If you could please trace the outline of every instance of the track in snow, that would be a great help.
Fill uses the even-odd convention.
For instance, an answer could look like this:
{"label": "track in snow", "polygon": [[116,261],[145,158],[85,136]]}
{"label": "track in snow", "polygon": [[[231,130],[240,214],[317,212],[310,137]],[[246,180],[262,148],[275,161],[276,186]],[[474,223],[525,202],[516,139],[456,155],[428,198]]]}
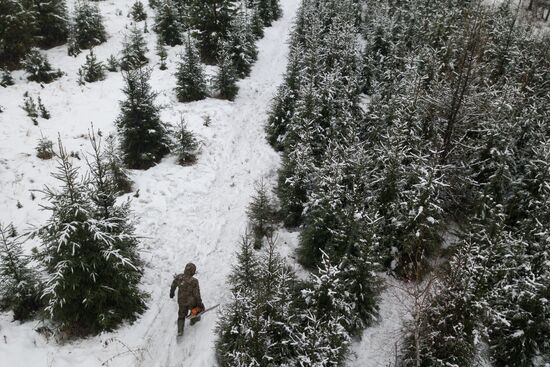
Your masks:
{"label": "track in snow", "polygon": [[258,42],[259,56],[249,78],[241,82],[239,94],[235,101],[220,109],[206,101],[201,104],[213,113],[213,124],[210,128],[216,130],[215,136],[204,148],[197,165],[186,172],[169,161],[146,172],[135,180],[142,194],[133,206],[141,221],[137,231],[155,240],[151,246],[151,262],[156,267],[149,272],[159,287],[151,297],[158,302],[149,311],[157,314],[151,320],[144,336],[145,350],[140,366],[215,366],[214,352],[216,313],[207,315],[191,328],[187,323],[183,339],[176,340],[177,303],[168,298],[168,288],[175,271],[181,271],[188,261],[196,262],[203,299],[206,305],[225,302],[229,294],[225,283],[239,238],[245,232],[246,220],[245,209],[253,192],[254,182],[262,178],[273,179],[280,159],[265,142],[264,125],[267,111],[286,66],[287,40],[298,1],[288,0],[282,2],[284,14],[282,19],[266,30],[264,38]]}

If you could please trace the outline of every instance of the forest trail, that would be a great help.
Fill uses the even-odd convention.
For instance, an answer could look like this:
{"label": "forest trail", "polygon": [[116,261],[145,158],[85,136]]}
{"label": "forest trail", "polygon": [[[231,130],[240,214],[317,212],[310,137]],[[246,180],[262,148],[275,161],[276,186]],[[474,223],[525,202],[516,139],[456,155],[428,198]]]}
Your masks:
{"label": "forest trail", "polygon": [[246,229],[246,208],[254,191],[254,183],[261,179],[274,180],[279,160],[278,156],[266,142],[264,128],[267,112],[286,66],[287,42],[298,3],[292,0],[281,1],[284,17],[265,30],[265,37],[258,42],[259,55],[250,76],[239,83],[239,94],[233,103],[227,102],[219,109],[219,101],[204,101],[200,104],[212,118],[212,127],[216,131],[211,140],[207,141],[196,165],[184,170],[170,162],[164,162],[136,178],[136,187],[140,189],[140,198],[135,200],[133,207],[139,220],[138,233],[155,240],[150,241],[147,272],[144,281],[158,287],[152,291],[150,309],[140,322],[146,325],[139,365],[164,367],[179,366],[215,366],[216,311],[205,315],[201,321],[192,327],[187,322],[183,338],[176,338],[177,305],[175,301],[168,298],[168,289],[175,272],[181,272],[187,262],[195,262],[205,306],[226,302],[229,295],[226,280],[239,239]]}

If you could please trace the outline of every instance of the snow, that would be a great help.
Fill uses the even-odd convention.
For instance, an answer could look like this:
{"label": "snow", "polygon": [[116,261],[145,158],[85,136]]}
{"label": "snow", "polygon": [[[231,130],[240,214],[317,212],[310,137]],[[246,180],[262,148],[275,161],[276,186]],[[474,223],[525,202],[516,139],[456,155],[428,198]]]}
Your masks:
{"label": "snow", "polygon": [[406,284],[392,278],[383,276],[385,288],[381,295],[379,305],[380,309],[378,321],[373,325],[364,331],[360,341],[355,341],[352,347],[352,355],[347,365],[349,367],[393,367],[397,366],[396,362],[402,339],[402,335],[404,323],[410,316],[411,297],[406,289]]}
{"label": "snow", "polygon": [[[183,167],[176,165],[174,157],[168,157],[150,170],[132,172],[139,197],[131,197],[137,234],[143,237],[141,253],[146,265],[142,286],[150,295],[147,312],[132,325],[125,325],[116,331],[74,342],[56,341],[34,331],[42,322],[12,323],[10,314],[0,314],[0,356],[2,363],[11,367],[28,366],[176,366],[188,365],[197,367],[216,365],[214,352],[216,313],[212,312],[191,328],[188,324],[182,341],[176,339],[177,304],[167,296],[173,273],[182,271],[186,263],[192,261],[197,265],[197,274],[206,306],[225,302],[230,296],[225,284],[239,239],[246,229],[246,209],[256,181],[274,182],[280,158],[265,141],[264,128],[266,113],[286,66],[287,40],[299,2],[295,0],[281,0],[284,17],[266,30],[264,38],[258,42],[259,58],[249,78],[241,81],[239,94],[234,102],[212,99],[186,104],[178,103],[173,90],[175,83],[174,74],[180,46],[170,49],[166,72],[158,69],[159,58],[154,54],[156,37],[153,32],[147,34],[150,64],[155,66],[151,79],[152,88],[160,93],[156,102],[163,106],[162,120],[175,126],[182,114],[191,130],[202,140],[202,152],[195,166]],[[0,114],[0,188],[0,222],[12,223],[21,231],[45,222],[49,213],[40,209],[42,195],[35,192],[36,200],[31,199],[31,192],[56,183],[50,174],[56,162],[36,159],[35,148],[39,139],[43,136],[55,141],[59,135],[68,151],[78,152],[81,158],[91,149],[86,137],[91,123],[105,134],[115,132],[114,122],[119,112],[118,101],[122,99],[122,76],[118,73],[109,73],[104,81],[79,86],[77,70],[85,62],[86,50],[75,59],[66,55],[66,45],[45,51],[54,69],[59,67],[67,75],[45,86],[28,82],[22,70],[14,73],[16,85],[0,89],[0,103],[6,111]],[[95,48],[94,52],[101,61],[121,51],[125,26],[131,22],[126,16],[134,0],[99,2],[109,37],[108,42]],[[35,127],[20,107],[26,90],[34,98],[41,97],[52,116],[50,120],[39,119],[39,125]],[[205,115],[212,119],[210,127],[202,126]],[[153,13],[148,9],[148,28],[152,25]],[[212,75],[215,68],[207,67],[207,74]],[[37,243],[27,243],[27,250]]]}

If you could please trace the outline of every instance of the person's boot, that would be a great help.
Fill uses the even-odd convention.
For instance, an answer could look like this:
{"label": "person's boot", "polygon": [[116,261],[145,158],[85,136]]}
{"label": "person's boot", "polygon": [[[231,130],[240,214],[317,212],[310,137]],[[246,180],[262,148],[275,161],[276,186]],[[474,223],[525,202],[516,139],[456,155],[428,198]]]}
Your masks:
{"label": "person's boot", "polygon": [[178,319],[177,323],[178,325],[178,336],[182,336],[183,335],[185,319]]}
{"label": "person's boot", "polygon": [[198,322],[199,320],[200,322],[201,316],[196,316],[198,317],[195,317],[190,320],[190,324],[191,326]]}

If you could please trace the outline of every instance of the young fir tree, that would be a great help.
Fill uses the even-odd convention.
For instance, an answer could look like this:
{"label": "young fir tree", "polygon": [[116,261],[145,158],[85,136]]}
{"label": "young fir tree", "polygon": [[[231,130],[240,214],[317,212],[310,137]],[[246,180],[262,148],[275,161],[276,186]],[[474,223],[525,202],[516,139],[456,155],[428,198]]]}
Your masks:
{"label": "young fir tree", "polygon": [[339,268],[331,264],[328,256],[324,255],[317,275],[312,275],[309,284],[301,291],[299,307],[297,307],[297,315],[298,321],[293,331],[293,354],[297,365],[332,366],[342,365],[346,358],[351,339],[346,327],[350,322],[346,318],[353,317],[353,300],[349,299],[346,290],[346,281],[342,276]]}
{"label": "young fir tree", "polygon": [[255,318],[251,315],[255,314],[255,304],[254,295],[259,275],[260,262],[253,250],[252,245],[247,236],[243,236],[237,256],[237,261],[229,278],[232,294],[232,301],[222,309],[222,314],[217,325],[217,331],[219,338],[216,344],[216,351],[218,363],[223,366],[248,365],[259,362],[249,350],[256,347],[256,339],[250,334],[258,328]]}
{"label": "young fir tree", "polygon": [[156,53],[158,57],[159,55],[160,62],[159,69],[162,70],[166,70],[167,68],[166,62],[168,55],[167,50],[163,41],[162,38],[158,37],[157,42],[156,49]]}
{"label": "young fir tree", "polygon": [[260,17],[262,20],[265,27],[271,26],[272,22],[280,18],[282,14],[282,11],[278,0],[256,0],[255,5]]}
{"label": "young fir tree", "polygon": [[219,69],[217,74],[214,79],[214,87],[218,92],[220,98],[233,101],[238,93],[239,88],[236,83],[238,79],[237,74],[233,65],[233,60],[225,47],[220,48],[220,54],[218,58],[218,63]]}
{"label": "young fir tree", "polygon": [[36,18],[39,31],[39,40],[38,44],[42,47],[51,47],[65,43],[68,35],[68,15],[65,0],[49,0],[36,2],[36,10],[37,14]]}
{"label": "young fir tree", "polygon": [[157,9],[155,20],[154,30],[158,35],[159,39],[161,39],[163,43],[170,46],[181,45],[183,42],[183,26],[180,21],[177,10],[172,0],[163,0]]}
{"label": "young fir tree", "polygon": [[255,35],[256,39],[260,39],[263,38],[264,34],[264,23],[257,6],[257,3],[253,3],[251,8],[250,11],[251,13],[249,19],[250,26],[254,35]]}
{"label": "young fir tree", "polygon": [[30,318],[42,305],[40,297],[40,286],[38,275],[30,266],[30,258],[23,254],[21,243],[17,237],[16,232],[13,225],[4,226],[0,224],[0,310],[4,311],[9,310],[13,311],[13,316],[14,320],[25,320]]}
{"label": "young fir tree", "polygon": [[26,92],[24,95],[24,102],[22,107],[21,108],[26,112],[27,116],[34,120],[34,119],[38,118],[39,114],[38,113],[38,108],[33,98]]}
{"label": "young fir tree", "polygon": [[235,10],[235,0],[207,0],[203,1],[197,0],[192,0],[189,5],[189,20],[191,28],[197,30],[195,35],[198,41],[198,46],[202,60],[207,63],[214,63],[217,57],[221,40],[225,38],[229,30],[231,21]]}
{"label": "young fir tree", "polygon": [[86,56],[86,61],[84,65],[82,65],[78,72],[79,76],[79,82],[80,84],[96,82],[105,79],[105,67],[102,61],[98,61],[91,48],[89,55]]}
{"label": "young fir tree", "polygon": [[54,154],[53,147],[53,142],[50,140],[44,137],[42,137],[39,141],[37,146],[36,149],[36,156],[41,159],[46,160],[53,158]]}
{"label": "young fir tree", "polygon": [[262,246],[264,238],[269,238],[272,236],[275,229],[277,218],[277,214],[272,201],[268,194],[268,190],[266,184],[262,181],[256,185],[256,194],[252,197],[252,201],[247,208],[247,213],[249,220],[255,249],[260,249]]}
{"label": "young fir tree", "polygon": [[132,181],[129,173],[125,167],[118,148],[116,139],[114,135],[109,135],[106,140],[105,152],[104,153],[108,168],[109,179],[112,183],[116,192],[120,194],[128,193],[132,191]]}
{"label": "young fir tree", "polygon": [[272,243],[264,256],[258,258],[252,251],[250,242],[245,239],[238,255],[238,264],[234,269],[230,279],[233,292],[233,300],[223,310],[218,326],[218,333],[220,337],[217,343],[217,353],[218,361],[221,366],[286,365],[291,361],[291,330],[289,326],[293,321],[291,304],[293,288],[295,281],[294,277],[285,264],[283,259],[277,254]]}
{"label": "young fir tree", "polygon": [[19,1],[7,0],[0,0],[0,65],[12,67],[18,66],[20,61],[36,43],[37,39],[36,36],[38,31],[38,27],[36,19],[37,14],[35,9],[34,2],[30,0]]}
{"label": "young fir tree", "polygon": [[[69,31],[74,43],[73,48],[73,54],[78,54],[78,50],[83,49],[87,49],[100,44],[106,41],[106,32],[101,14],[97,4],[92,3],[87,0],[83,0],[76,3],[74,13]],[[71,55],[71,50],[69,50],[69,54]]]}
{"label": "young fir tree", "polygon": [[147,19],[147,14],[144,7],[143,3],[139,0],[137,0],[132,6],[130,12],[130,14],[132,18],[135,22],[138,22],[143,21]]}
{"label": "young fir tree", "polygon": [[148,59],[145,55],[148,51],[146,42],[140,29],[135,25],[133,25],[129,34],[126,34],[124,38],[123,45],[122,56],[120,62],[120,66],[122,70],[126,71],[140,68],[147,64]]}
{"label": "young fir tree", "polygon": [[40,113],[40,117],[44,118],[45,119],[49,119],[51,118],[51,114],[50,113],[42,102],[40,95],[37,100],[38,105],[38,109]]}
{"label": "young fir tree", "polygon": [[43,296],[47,303],[46,310],[54,321],[58,322],[62,329],[72,334],[83,335],[112,329],[125,320],[134,320],[145,308],[143,295],[138,288],[141,272],[136,250],[137,240],[128,221],[126,208],[115,206],[110,193],[105,187],[105,181],[95,161],[91,163],[91,182],[81,179],[76,168],[72,164],[68,155],[60,142],[58,167],[57,172],[52,175],[63,184],[58,190],[47,187],[43,191],[50,204],[46,209],[51,211],[52,216],[44,226],[36,230],[32,235],[41,238],[43,245],[37,255],[48,274],[43,292]]}
{"label": "young fir tree", "polygon": [[24,60],[23,64],[28,75],[26,79],[40,83],[49,83],[62,76],[63,72],[60,70],[53,70],[46,56],[41,53],[36,49],[32,49],[27,55]]}
{"label": "young fir tree", "polygon": [[240,11],[231,22],[230,27],[227,33],[226,41],[221,44],[226,50],[233,62],[233,65],[239,77],[243,78],[249,75],[253,64],[257,58],[257,50],[255,42],[255,37],[246,14],[244,11]]}
{"label": "young fir tree", "polygon": [[198,53],[193,42],[188,35],[184,52],[181,56],[182,60],[180,62],[176,73],[177,83],[175,90],[177,97],[180,102],[190,102],[204,99],[207,95],[207,89],[205,77]]}
{"label": "young fir tree", "polygon": [[148,82],[151,72],[143,69],[131,70],[124,74],[125,86],[123,90],[127,99],[121,102],[121,112],[116,122],[120,138],[120,146],[124,162],[127,167],[133,169],[147,169],[159,162],[169,151],[170,144],[165,125],[160,119],[159,109],[154,102],[157,94],[152,91]]}
{"label": "young fir tree", "polygon": [[115,56],[111,54],[107,60],[106,62],[107,64],[106,69],[110,72],[117,72],[120,65],[120,64],[116,57]]}
{"label": "young fir tree", "polygon": [[172,151],[176,154],[177,159],[177,163],[182,166],[191,165],[195,163],[197,158],[198,143],[195,137],[192,132],[188,130],[183,117],[182,117],[174,132],[174,143]]}
{"label": "young fir tree", "polygon": [[292,48],[290,52],[287,68],[283,83],[279,86],[268,114],[268,120],[266,128],[267,139],[270,144],[275,150],[280,151],[284,149],[284,142],[289,123],[294,115],[296,102],[301,81],[302,67],[300,50]]}
{"label": "young fir tree", "polygon": [[13,85],[14,83],[13,77],[12,77],[10,72],[7,69],[0,67],[0,86],[5,87],[7,87]]}

